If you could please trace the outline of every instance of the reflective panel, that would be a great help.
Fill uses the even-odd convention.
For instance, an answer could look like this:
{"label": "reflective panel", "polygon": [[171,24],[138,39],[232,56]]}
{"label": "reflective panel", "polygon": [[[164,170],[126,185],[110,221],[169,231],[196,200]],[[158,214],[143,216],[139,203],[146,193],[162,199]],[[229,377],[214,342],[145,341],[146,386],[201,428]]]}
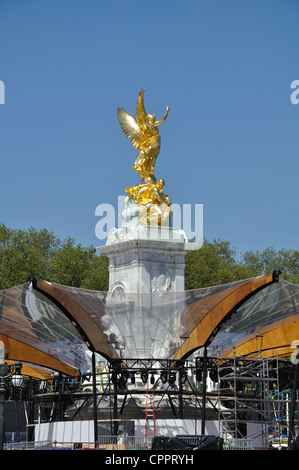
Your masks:
{"label": "reflective panel", "polygon": [[[210,347],[210,351],[211,355],[222,354],[223,351],[229,349],[248,338],[259,335],[267,325],[273,325],[280,320],[289,321],[293,315],[299,314],[299,286],[286,281],[282,279],[277,283],[273,284],[263,289],[248,300],[239,308],[223,326],[213,341]],[[273,347],[280,347],[278,343]],[[293,335],[296,336],[295,330]],[[294,337],[294,340],[299,338]]]}
{"label": "reflective panel", "polygon": [[[27,345],[52,357],[76,369],[87,370],[88,363],[86,357],[87,348],[82,338],[72,324],[62,312],[47,297],[32,289],[29,283],[6,290],[0,292],[0,334],[17,341],[21,344]],[[17,358],[22,360],[22,357]]]}
{"label": "reflective panel", "polygon": [[223,285],[189,291],[143,294],[136,294],[126,293],[120,289],[116,291],[106,293],[75,288],[53,284],[57,288],[66,292],[82,306],[90,315],[100,330],[118,353],[119,357],[130,358],[154,358],[165,359],[173,357],[186,339],[199,322],[213,307],[219,303],[230,289],[236,288],[245,281],[241,281]]}
{"label": "reflective panel", "polygon": [[[193,343],[190,351],[201,347],[202,338],[199,333],[205,329],[207,339],[216,330],[212,320],[226,320],[209,347],[211,355],[215,355],[254,334],[267,325],[275,324],[278,320],[287,322],[295,314],[299,314],[299,287],[283,280],[263,288],[251,297],[227,320],[226,315],[240,294],[245,298],[260,278],[232,283],[189,291],[145,294],[130,294],[121,289],[110,292],[102,292],[76,288],[38,281],[37,285],[39,290],[32,289],[29,283],[0,292],[0,334],[7,348],[11,338],[23,345],[29,346],[78,370],[85,371],[90,368],[90,353],[80,333],[93,340],[98,339],[96,351],[103,354],[103,351],[115,351],[115,357],[136,359],[145,358],[168,359],[174,358],[180,349],[187,344],[191,335]],[[48,292],[42,290],[43,285],[53,289],[52,298]],[[71,306],[76,312],[66,311],[66,305]],[[24,357],[11,357],[22,361]],[[72,314],[77,315],[75,323]],[[62,309],[61,298],[65,303]],[[31,359],[26,362],[35,362]]]}

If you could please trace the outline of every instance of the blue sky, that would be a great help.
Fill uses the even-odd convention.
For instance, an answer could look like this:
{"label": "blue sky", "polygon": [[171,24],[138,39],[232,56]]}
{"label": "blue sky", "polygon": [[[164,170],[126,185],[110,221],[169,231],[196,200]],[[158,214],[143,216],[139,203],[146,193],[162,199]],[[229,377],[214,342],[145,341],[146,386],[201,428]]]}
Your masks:
{"label": "blue sky", "polygon": [[156,176],[166,180],[165,190],[174,204],[204,204],[204,236],[210,240],[219,237],[230,241],[238,251],[261,250],[267,247],[299,249],[298,145],[299,106],[291,103],[291,82],[299,79],[298,23],[299,7],[297,0],[210,0],[108,1],[94,0],[0,0],[0,79],[5,85],[5,104],[0,105],[0,153],[1,157],[0,220],[12,228],[46,228],[62,238],[71,236],[84,246],[104,244],[95,237],[96,207],[103,202],[117,206],[117,196],[125,194],[124,188],[139,183],[139,176],[131,169],[137,153],[121,130],[115,114],[118,105],[135,114],[138,89],[146,86],[145,105],[148,112],[162,118],[167,104],[171,107],[166,123],[159,127],[163,145],[156,165]]}

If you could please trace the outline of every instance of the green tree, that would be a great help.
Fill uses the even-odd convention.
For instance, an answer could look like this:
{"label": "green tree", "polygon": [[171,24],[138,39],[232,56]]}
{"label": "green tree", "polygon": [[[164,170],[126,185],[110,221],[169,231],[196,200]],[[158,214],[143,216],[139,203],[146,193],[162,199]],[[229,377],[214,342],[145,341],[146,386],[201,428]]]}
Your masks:
{"label": "green tree", "polygon": [[[57,236],[45,229],[37,230],[31,227],[27,230],[13,229],[9,228],[4,224],[0,222],[0,290],[26,283],[29,275],[35,275],[39,278],[55,283],[95,290],[107,291],[109,287],[108,260],[107,256],[100,256],[94,247],[84,247],[71,238],[61,241]],[[188,252],[186,256],[185,283],[186,290],[227,283],[269,273],[278,268],[282,271],[281,277],[291,282],[299,284],[299,251],[282,249],[277,251],[273,248],[269,247],[262,251],[248,251],[238,257],[236,251],[228,240],[215,239],[211,242],[205,240],[202,247],[198,250]]]}
{"label": "green tree", "polygon": [[232,247],[230,242],[219,239],[215,239],[211,242],[205,240],[202,247],[199,250],[189,251],[186,256],[185,281],[185,288],[188,290],[215,285],[219,285],[252,277],[255,273],[251,266],[247,266],[236,260],[236,250]]}
{"label": "green tree", "polygon": [[299,285],[299,251],[290,249],[281,249],[277,251],[273,247],[269,247],[260,252],[258,251],[248,251],[243,254],[242,259],[244,266],[258,274],[255,275],[265,274],[271,272],[275,269],[280,269],[282,278]]}
{"label": "green tree", "polygon": [[94,247],[83,248],[81,244],[75,245],[74,239],[68,238],[61,245],[60,249],[57,250],[50,262],[47,274],[49,281],[69,286],[105,291],[108,290],[108,260],[106,257],[98,256]]}
{"label": "green tree", "polygon": [[102,291],[106,292],[109,288],[109,273],[108,268],[109,264],[109,260],[107,256],[99,255],[95,254],[95,255],[90,265],[88,272],[82,280],[81,288],[83,288]]}
{"label": "green tree", "polygon": [[29,275],[34,274],[41,278],[45,278],[49,261],[59,246],[59,239],[52,233],[45,229],[38,231],[31,227],[27,230],[13,229],[8,228],[2,223],[0,226],[0,289],[15,286],[23,283],[27,281]]}
{"label": "green tree", "polygon": [[98,255],[94,247],[83,248],[80,244],[76,245],[74,239],[68,238],[64,241],[45,229],[38,231],[32,227],[27,230],[13,229],[8,228],[5,224],[0,223],[0,290],[22,284],[28,281],[28,276],[34,275],[38,278],[66,285],[106,291],[108,290],[108,261],[106,257]]}

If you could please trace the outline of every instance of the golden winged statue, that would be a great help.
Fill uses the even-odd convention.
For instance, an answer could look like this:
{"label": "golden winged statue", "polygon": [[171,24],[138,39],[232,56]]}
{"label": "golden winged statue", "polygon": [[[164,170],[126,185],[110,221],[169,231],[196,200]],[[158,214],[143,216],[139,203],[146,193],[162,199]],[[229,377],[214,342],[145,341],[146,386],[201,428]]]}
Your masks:
{"label": "golden winged statue", "polygon": [[144,105],[144,93],[145,89],[141,88],[138,98],[136,118],[131,115],[122,108],[117,108],[117,116],[122,129],[124,133],[131,141],[133,145],[139,152],[135,161],[133,168],[142,178],[141,184],[126,188],[128,197],[144,208],[143,214],[140,220],[143,225],[162,225],[167,222],[171,214],[169,197],[163,194],[162,189],[165,183],[163,179],[156,180],[154,173],[156,160],[160,151],[161,141],[158,129],[158,126],[166,120],[170,107],[166,106],[166,112],[161,120],[156,121],[156,115],[151,115],[146,113]]}
{"label": "golden winged statue", "polygon": [[122,129],[126,136],[131,139],[132,144],[139,152],[134,165],[133,168],[144,180],[152,177],[155,169],[156,160],[160,150],[161,141],[158,129],[158,126],[163,123],[166,119],[170,108],[167,105],[165,114],[161,120],[156,121],[156,116],[146,113],[144,105],[144,93],[145,89],[141,88],[138,97],[136,118],[131,115],[122,108],[117,108],[117,116]]}

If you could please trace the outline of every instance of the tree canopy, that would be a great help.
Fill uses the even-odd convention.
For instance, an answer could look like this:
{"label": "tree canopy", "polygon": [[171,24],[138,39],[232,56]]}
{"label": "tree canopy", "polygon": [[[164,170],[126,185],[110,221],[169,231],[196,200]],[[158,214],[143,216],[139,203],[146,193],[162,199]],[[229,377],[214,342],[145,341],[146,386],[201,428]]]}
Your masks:
{"label": "tree canopy", "polygon": [[276,270],[280,270],[282,278],[299,285],[299,250],[283,249],[277,251],[273,248],[269,247],[262,251],[247,251],[242,254],[237,254],[236,250],[232,247],[230,242],[219,239],[215,239],[211,242],[205,240],[201,249],[188,252],[186,259],[185,282],[186,290],[223,284],[235,281],[270,273]]}
{"label": "tree canopy", "polygon": [[98,255],[94,247],[84,247],[80,244],[76,244],[74,239],[70,238],[62,240],[47,229],[37,230],[32,227],[26,230],[8,228],[2,223],[0,227],[0,290],[27,282],[29,276],[35,276],[41,279],[69,286],[108,291],[108,258]]}
{"label": "tree canopy", "polygon": [[[72,237],[62,240],[53,233],[45,229],[37,230],[32,227],[26,230],[8,228],[5,224],[0,223],[0,290],[26,283],[29,277],[34,275],[41,279],[60,284],[103,291],[107,291],[109,286],[108,263],[108,258],[99,254],[93,246],[85,247],[76,243]],[[202,247],[198,250],[188,252],[186,257],[185,286],[187,290],[227,283],[269,273],[278,268],[282,271],[281,277],[291,282],[299,284],[299,251],[290,249],[273,250],[272,246],[262,251],[248,251],[239,255],[228,240],[215,239],[211,241],[205,240]]]}

